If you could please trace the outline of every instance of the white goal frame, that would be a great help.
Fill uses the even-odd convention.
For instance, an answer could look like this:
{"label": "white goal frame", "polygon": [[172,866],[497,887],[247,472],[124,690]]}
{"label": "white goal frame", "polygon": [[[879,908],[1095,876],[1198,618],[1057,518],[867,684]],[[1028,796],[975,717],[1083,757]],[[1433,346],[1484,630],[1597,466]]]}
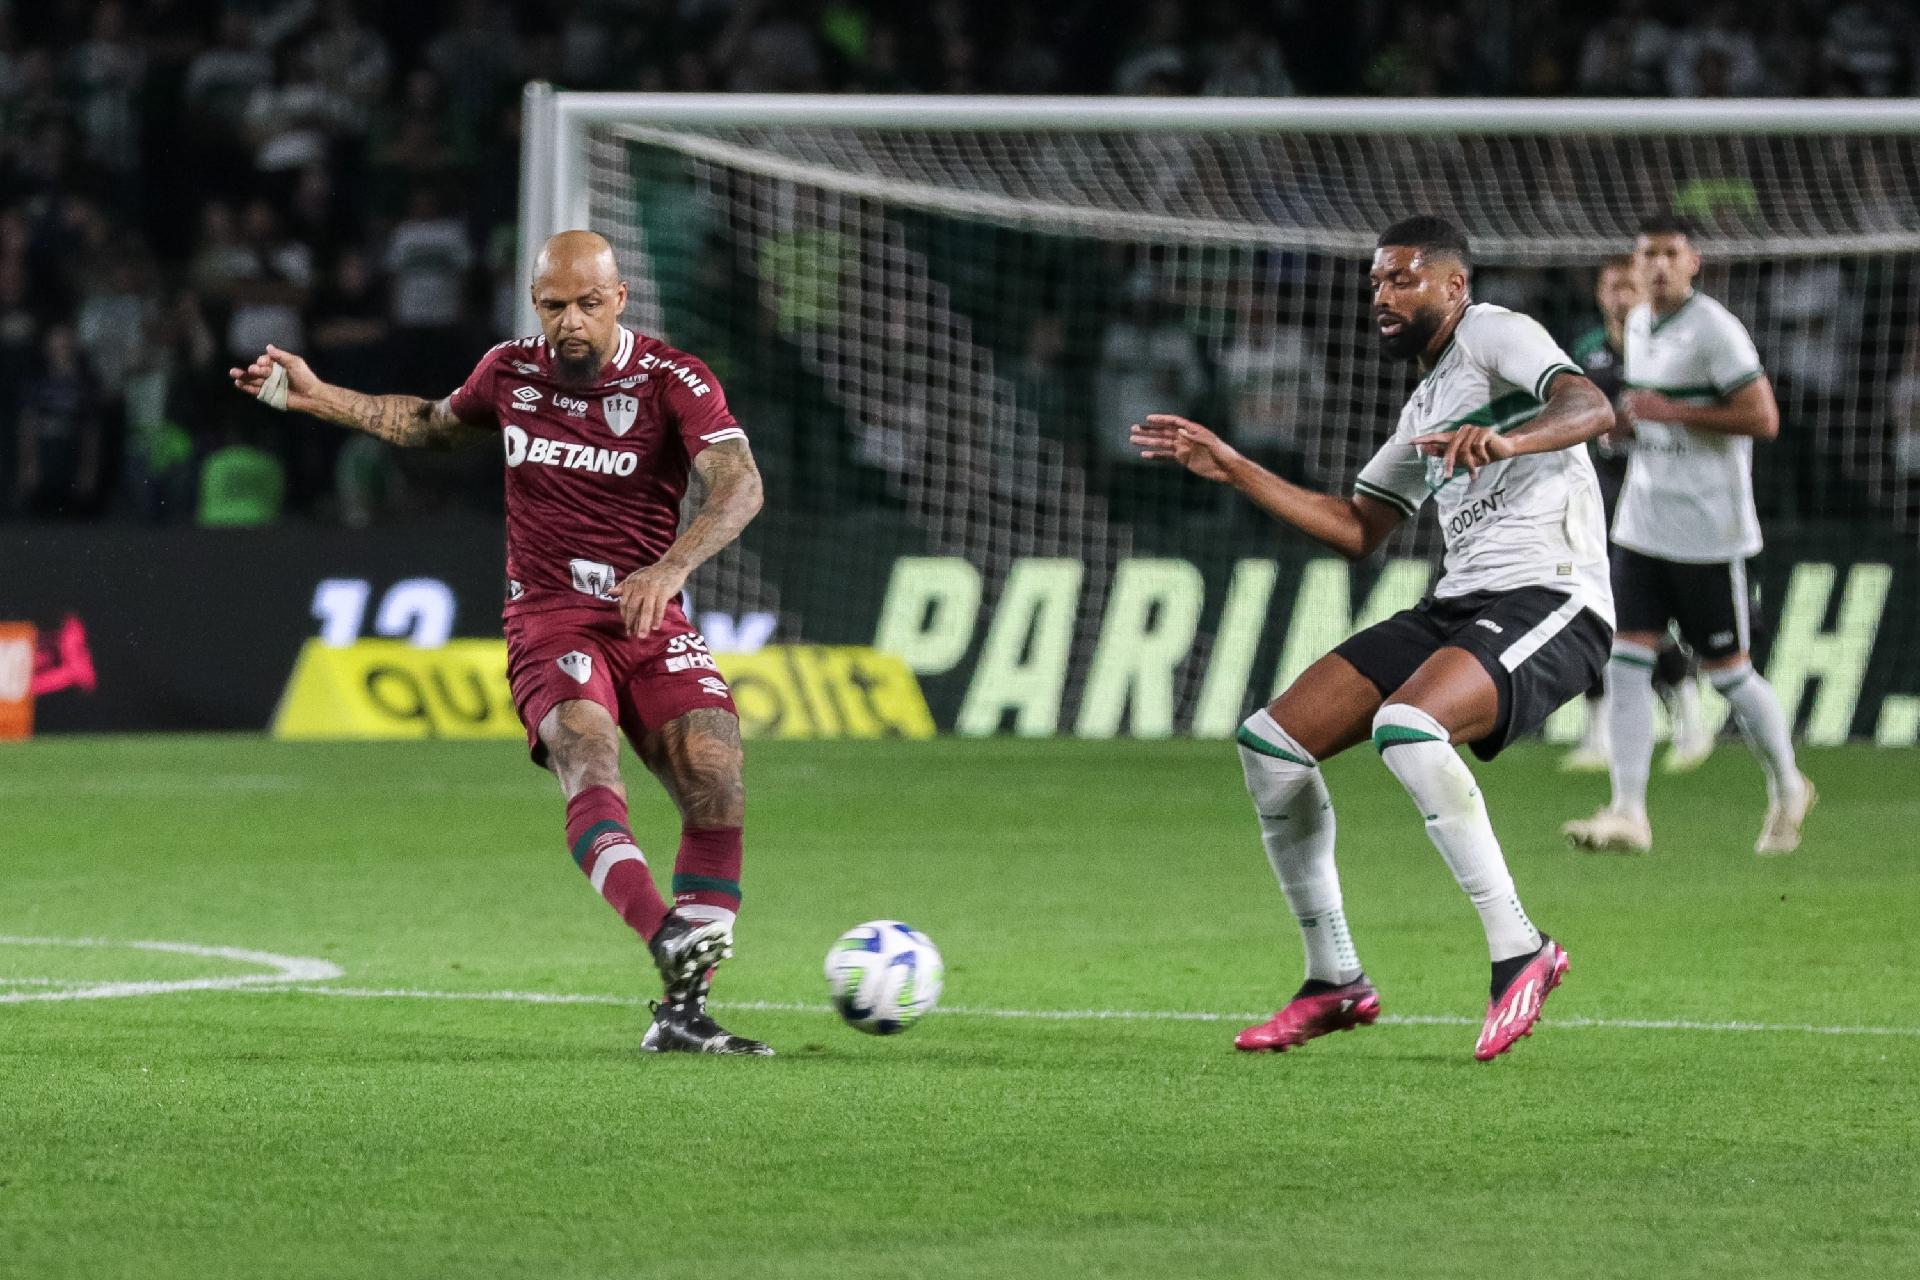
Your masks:
{"label": "white goal frame", "polygon": [[[1096,97],[610,93],[560,91],[538,80],[524,87],[518,263],[520,280],[530,279],[534,254],[549,235],[589,222],[588,137],[590,129],[608,124],[908,128],[932,130],[1176,131],[1452,134],[1517,134],[1920,135],[1920,99],[1451,99],[1289,98],[1273,99]],[[528,333],[536,326],[530,302],[523,300],[519,314]]]}

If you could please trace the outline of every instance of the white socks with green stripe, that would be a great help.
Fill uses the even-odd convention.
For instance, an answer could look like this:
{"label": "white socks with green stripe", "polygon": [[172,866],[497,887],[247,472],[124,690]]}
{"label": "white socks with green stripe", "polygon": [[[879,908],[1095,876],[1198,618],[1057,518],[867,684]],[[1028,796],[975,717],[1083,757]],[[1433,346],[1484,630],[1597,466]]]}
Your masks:
{"label": "white socks with green stripe", "polygon": [[1658,654],[1653,648],[1616,639],[1606,674],[1611,720],[1610,770],[1612,793],[1610,810],[1644,820],[1646,812],[1646,793],[1653,751],[1653,722],[1655,697],[1652,683]]}
{"label": "white socks with green stripe", "polygon": [[1360,977],[1362,970],[1345,922],[1334,856],[1335,822],[1330,796],[1316,761],[1263,708],[1245,721],[1236,735],[1246,783],[1254,803],[1267,856],[1285,898],[1300,925],[1306,953],[1307,978],[1339,986]]}
{"label": "white socks with green stripe", "polygon": [[1765,771],[1769,798],[1775,804],[1797,802],[1803,784],[1794,753],[1790,729],[1773,690],[1745,658],[1732,666],[1708,671],[1713,686],[1729,702],[1732,714],[1746,742],[1760,760]]}
{"label": "white socks with green stripe", "polygon": [[1481,917],[1492,962],[1538,951],[1542,940],[1522,908],[1473,774],[1450,744],[1448,730],[1425,711],[1405,703],[1382,705],[1373,721],[1373,740],[1384,762],[1409,793],[1423,817],[1429,836]]}

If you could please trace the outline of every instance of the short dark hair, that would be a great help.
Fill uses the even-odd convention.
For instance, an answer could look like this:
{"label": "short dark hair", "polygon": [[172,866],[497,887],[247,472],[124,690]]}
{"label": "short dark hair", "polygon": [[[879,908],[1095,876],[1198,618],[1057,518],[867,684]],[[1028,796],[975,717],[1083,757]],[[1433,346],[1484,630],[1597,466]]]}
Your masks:
{"label": "short dark hair", "polygon": [[1697,227],[1693,220],[1682,215],[1671,213],[1655,213],[1642,218],[1636,230],[1639,236],[1677,235],[1692,239],[1697,236]]}
{"label": "short dark hair", "polygon": [[1601,261],[1595,269],[1595,277],[1596,281],[1610,270],[1632,270],[1635,264],[1633,255],[1625,253],[1620,253],[1607,256]]}
{"label": "short dark hair", "polygon": [[1423,253],[1443,252],[1456,256],[1470,273],[1472,265],[1469,242],[1464,232],[1446,219],[1431,215],[1416,215],[1398,221],[1382,232],[1376,243],[1377,248],[1392,246],[1411,248]]}

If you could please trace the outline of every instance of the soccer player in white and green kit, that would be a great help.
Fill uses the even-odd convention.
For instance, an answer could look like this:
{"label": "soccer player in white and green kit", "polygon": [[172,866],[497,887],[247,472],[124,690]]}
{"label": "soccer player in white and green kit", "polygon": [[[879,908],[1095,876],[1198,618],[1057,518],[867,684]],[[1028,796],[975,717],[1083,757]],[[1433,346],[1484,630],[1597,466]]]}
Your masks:
{"label": "soccer player in white and green kit", "polygon": [[1578,848],[1647,853],[1653,843],[1645,796],[1652,750],[1653,670],[1659,638],[1674,621],[1765,769],[1769,804],[1754,852],[1764,856],[1796,851],[1816,791],[1797,767],[1789,725],[1770,686],[1751,664],[1747,560],[1763,546],[1751,485],[1752,441],[1773,439],[1779,430],[1778,406],[1749,333],[1725,307],[1692,287],[1701,263],[1686,220],[1663,215],[1642,223],[1633,258],[1648,297],[1626,320],[1625,407],[1634,443],[1613,526],[1613,583],[1619,625],[1609,665],[1612,799],[1594,817],[1565,824],[1564,833]]}
{"label": "soccer player in white and green kit", "polygon": [[1234,1043],[1242,1050],[1283,1051],[1321,1035],[1375,1022],[1381,1008],[1346,925],[1334,857],[1335,815],[1318,763],[1369,738],[1417,808],[1428,835],[1480,916],[1492,964],[1490,999],[1473,1056],[1490,1061],[1529,1032],[1567,967],[1566,949],[1532,925],[1520,901],[1473,773],[1454,747],[1465,743],[1484,762],[1590,686],[1604,664],[1612,636],[1612,611],[1599,487],[1583,444],[1614,424],[1613,408],[1535,320],[1501,307],[1471,302],[1469,245],[1459,230],[1440,218],[1416,217],[1397,223],[1380,236],[1370,275],[1374,326],[1389,356],[1417,362],[1423,372],[1390,436],[1361,471],[1351,497],[1316,493],[1291,484],[1243,456],[1203,426],[1172,415],[1154,414],[1129,437],[1146,457],[1171,460],[1205,478],[1229,484],[1267,512],[1351,559],[1363,558],[1432,497],[1446,544],[1445,570],[1429,599],[1353,636],[1309,667],[1280,697],[1245,721],[1236,738],[1270,864],[1302,932],[1307,980],[1273,1018],[1242,1031]]}

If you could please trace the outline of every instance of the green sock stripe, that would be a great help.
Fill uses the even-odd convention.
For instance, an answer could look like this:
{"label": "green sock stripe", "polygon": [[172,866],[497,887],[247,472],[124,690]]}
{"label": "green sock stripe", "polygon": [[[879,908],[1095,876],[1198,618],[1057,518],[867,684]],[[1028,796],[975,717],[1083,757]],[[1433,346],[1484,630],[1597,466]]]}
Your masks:
{"label": "green sock stripe", "polygon": [[1259,737],[1242,724],[1236,735],[1236,742],[1258,753],[1292,762],[1308,768],[1316,767],[1313,762],[1285,750]]}
{"label": "green sock stripe", "polygon": [[1384,725],[1375,729],[1371,739],[1377,750],[1383,753],[1390,746],[1422,742],[1438,742],[1442,739],[1423,731],[1396,725]]}
{"label": "green sock stripe", "polygon": [[1616,651],[1609,656],[1611,661],[1621,663],[1628,666],[1646,670],[1653,670],[1656,666],[1656,660],[1652,658],[1643,658],[1637,655]]}
{"label": "green sock stripe", "polygon": [[672,878],[672,890],[675,895],[694,892],[711,892],[729,895],[737,900],[742,897],[739,881],[693,874],[676,872]]}
{"label": "green sock stripe", "polygon": [[584,869],[584,861],[588,852],[599,837],[609,832],[618,832],[631,836],[624,824],[611,820],[604,820],[595,824],[585,831],[572,847],[571,853],[574,861]]}

